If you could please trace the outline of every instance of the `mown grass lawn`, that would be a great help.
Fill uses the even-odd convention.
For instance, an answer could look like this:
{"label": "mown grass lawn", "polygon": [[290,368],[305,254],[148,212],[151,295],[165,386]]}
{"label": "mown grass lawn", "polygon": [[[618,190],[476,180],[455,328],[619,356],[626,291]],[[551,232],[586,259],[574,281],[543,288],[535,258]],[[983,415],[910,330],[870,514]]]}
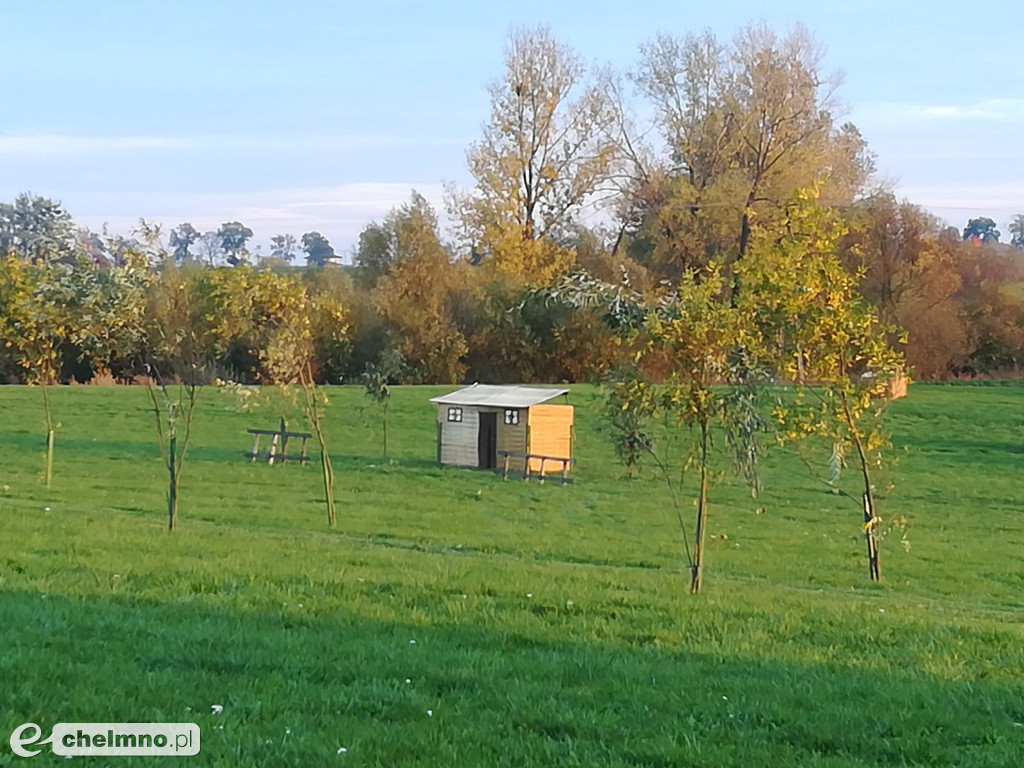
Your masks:
{"label": "mown grass lawn", "polygon": [[[381,458],[376,410],[355,387],[333,390],[328,424],[338,476],[339,526],[328,530],[317,468],[247,463],[247,427],[275,427],[275,412],[240,413],[225,391],[205,390],[181,490],[181,530],[165,532],[164,476],[142,388],[62,388],[51,392],[58,431],[54,488],[42,487],[42,416],[38,390],[0,387],[0,765],[20,764],[5,742],[16,725],[67,722],[198,722],[203,752],[189,764],[216,766],[1016,766],[1024,759],[1024,387],[917,386],[891,410],[898,462],[883,514],[908,517],[910,550],[904,551],[895,534],[882,544],[883,583],[868,583],[858,509],[810,479],[801,461],[777,451],[765,461],[765,490],[758,500],[728,478],[714,490],[705,594],[691,598],[678,526],[664,485],[652,475],[626,481],[601,431],[598,390],[576,387],[578,471],[574,485],[506,483],[491,473],[436,467],[434,411],[426,400],[446,388],[398,387],[391,416],[391,461]],[[88,765],[144,765],[147,758],[74,758]],[[63,763],[45,750],[31,764]]]}

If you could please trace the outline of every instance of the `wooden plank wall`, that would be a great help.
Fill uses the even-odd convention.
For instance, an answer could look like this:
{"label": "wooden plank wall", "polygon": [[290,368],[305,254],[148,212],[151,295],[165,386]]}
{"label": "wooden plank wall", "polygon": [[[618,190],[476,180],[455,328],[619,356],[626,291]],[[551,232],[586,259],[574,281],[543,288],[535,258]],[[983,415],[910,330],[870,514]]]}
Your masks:
{"label": "wooden plank wall", "polygon": [[[528,409],[522,407],[519,411],[519,425],[504,425],[504,409],[500,409],[497,414],[498,428],[498,439],[497,446],[498,450],[520,453],[527,453],[528,415]],[[517,458],[510,458],[509,469],[522,472],[525,468],[525,459]]]}
{"label": "wooden plank wall", "polygon": [[[572,458],[572,428],[574,420],[574,410],[572,405],[534,405],[529,410],[529,440],[528,453],[563,458]],[[548,461],[545,466],[545,473],[559,473],[562,465]],[[540,468],[540,460],[531,459],[531,472],[538,472]]]}
{"label": "wooden plank wall", "polygon": [[441,439],[440,462],[445,465],[475,467],[479,466],[478,438],[479,424],[478,409],[463,406],[463,422],[447,422],[448,405],[438,405],[438,421],[441,426]]}

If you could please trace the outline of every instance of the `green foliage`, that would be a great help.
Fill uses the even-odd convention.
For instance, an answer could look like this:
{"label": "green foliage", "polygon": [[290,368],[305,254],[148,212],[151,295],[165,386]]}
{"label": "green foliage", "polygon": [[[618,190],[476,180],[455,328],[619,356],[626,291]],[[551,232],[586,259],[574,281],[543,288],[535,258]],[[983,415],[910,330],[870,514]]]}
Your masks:
{"label": "green foliage", "polygon": [[354,261],[358,283],[364,288],[372,289],[381,277],[389,272],[397,260],[398,245],[395,231],[390,219],[381,224],[374,222],[365,227],[360,233]]}
{"label": "green foliage", "polygon": [[229,264],[235,266],[248,262],[249,253],[245,243],[253,236],[252,230],[238,221],[223,223],[216,233],[221,248]]}
{"label": "green foliage", "polygon": [[74,285],[65,266],[41,260],[29,263],[8,256],[0,258],[0,305],[3,309],[0,319],[0,329],[13,358],[25,371],[29,382],[40,386],[41,390],[46,431],[44,481],[47,488],[52,485],[56,423],[53,418],[46,385],[56,382],[60,365],[59,348],[74,332],[69,326],[72,321],[68,308],[74,294]]}
{"label": "green foliage", "polygon": [[0,254],[14,253],[23,259],[33,261],[74,260],[74,227],[71,215],[58,202],[28,193],[19,194],[13,204],[0,203]]}
{"label": "green foliage", "polygon": [[466,369],[463,360],[468,350],[466,338],[456,322],[454,309],[457,298],[465,289],[467,265],[453,265],[448,251],[441,242],[436,214],[424,198],[414,193],[409,203],[393,211],[388,217],[387,226],[397,246],[392,267],[377,280],[372,294],[374,307],[387,326],[392,342],[407,362],[408,380],[416,383],[437,382],[454,383],[461,381]]}
{"label": "green foliage", "polygon": [[47,384],[56,382],[60,367],[59,347],[71,336],[71,318],[67,310],[69,304],[73,305],[74,289],[67,268],[43,261],[32,263],[23,261],[13,256],[0,257],[0,305],[3,309],[2,317],[4,342],[16,361],[25,371],[29,382]]}
{"label": "green foliage", "polygon": [[1024,214],[1016,214],[1009,226],[1009,230],[1011,235],[1010,245],[1019,249],[1024,250]]}
{"label": "green foliage", "polygon": [[852,499],[863,510],[872,579],[880,579],[878,544],[882,529],[872,472],[883,467],[889,443],[881,421],[896,381],[906,384],[904,356],[889,343],[898,330],[884,322],[859,293],[857,276],[849,272],[837,256],[837,243],[846,231],[835,213],[818,205],[816,189],[798,194],[787,206],[785,224],[754,228],[750,256],[736,271],[743,287],[742,302],[752,305],[763,339],[770,340],[762,352],[780,377],[797,385],[796,398],[778,404],[774,412],[779,440],[799,440],[811,435],[823,437],[832,445],[832,455],[856,455],[860,471],[861,493]]}
{"label": "green foliage", "polygon": [[[297,399],[308,425],[315,437],[320,451],[321,469],[329,527],[334,527],[337,521],[334,491],[335,476],[329,452],[325,428],[325,410],[330,401],[318,385],[314,374],[317,317],[323,316],[325,308],[323,298],[309,295],[301,284],[292,281],[279,286],[276,295],[280,301],[280,310],[275,322],[271,324],[265,346],[261,353],[268,380],[276,383],[286,397]],[[326,308],[335,320],[335,332],[339,335],[345,332],[343,308],[331,302]]]}
{"label": "green foliage", "polygon": [[398,349],[388,348],[381,356],[377,363],[369,363],[362,376],[365,395],[376,402],[380,408],[382,416],[382,429],[383,451],[384,456],[388,457],[388,414],[391,398],[391,386],[400,381],[404,375],[406,367],[406,361]]}
{"label": "green foliage", "polygon": [[657,411],[657,404],[652,386],[634,372],[629,372],[624,375],[619,374],[609,388],[606,403],[606,413],[613,432],[616,455],[625,466],[629,477],[635,477],[640,470],[646,457],[657,450],[651,432],[651,422]]}
{"label": "green foliage", "polygon": [[976,240],[982,243],[997,243],[1000,237],[1000,233],[996,227],[996,223],[993,219],[986,217],[977,217],[969,220],[963,231],[963,238],[965,241],[970,240]]}
{"label": "green foliage", "polygon": [[172,256],[176,264],[182,265],[192,260],[194,257],[190,249],[199,239],[202,235],[191,224],[186,222],[171,230],[169,243],[172,250]]}
{"label": "green foliage", "polygon": [[296,255],[297,240],[292,234],[280,234],[271,237],[271,257],[278,259],[290,264],[294,259]]}
{"label": "green foliage", "polygon": [[316,266],[323,267],[336,257],[335,251],[326,238],[318,232],[313,231],[303,234],[301,238],[302,247],[306,254],[307,264],[311,266]]}

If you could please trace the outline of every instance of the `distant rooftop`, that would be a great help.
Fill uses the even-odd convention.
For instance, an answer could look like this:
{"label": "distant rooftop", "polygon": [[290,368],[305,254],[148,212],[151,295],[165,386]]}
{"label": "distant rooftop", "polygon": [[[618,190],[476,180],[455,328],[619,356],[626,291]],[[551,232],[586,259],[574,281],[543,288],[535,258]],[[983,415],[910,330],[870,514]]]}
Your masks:
{"label": "distant rooftop", "polygon": [[569,389],[561,388],[528,386],[522,385],[498,385],[474,384],[448,394],[433,398],[429,402],[444,405],[479,406],[522,408],[545,402],[568,393]]}

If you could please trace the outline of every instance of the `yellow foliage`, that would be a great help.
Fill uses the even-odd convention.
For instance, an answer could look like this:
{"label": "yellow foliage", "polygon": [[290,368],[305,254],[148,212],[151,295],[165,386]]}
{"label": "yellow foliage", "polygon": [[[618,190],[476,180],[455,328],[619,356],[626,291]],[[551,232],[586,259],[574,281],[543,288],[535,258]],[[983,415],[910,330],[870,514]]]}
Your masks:
{"label": "yellow foliage", "polygon": [[549,240],[526,239],[519,230],[502,230],[494,224],[485,230],[484,243],[492,255],[491,267],[500,275],[516,279],[528,287],[535,288],[549,285],[568,272],[575,262],[575,253]]}

